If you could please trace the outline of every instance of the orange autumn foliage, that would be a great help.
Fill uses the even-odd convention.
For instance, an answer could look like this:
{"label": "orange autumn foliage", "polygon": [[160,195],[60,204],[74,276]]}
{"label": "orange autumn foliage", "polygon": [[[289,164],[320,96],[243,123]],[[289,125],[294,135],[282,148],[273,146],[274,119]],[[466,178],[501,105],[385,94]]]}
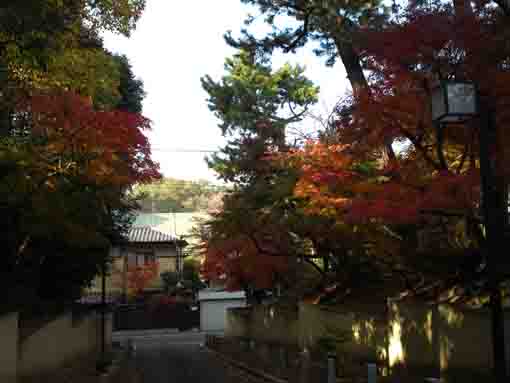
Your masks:
{"label": "orange autumn foliage", "polygon": [[[408,169],[389,166],[366,165],[362,162],[356,161],[348,147],[329,146],[319,143],[309,143],[304,149],[294,152],[287,157],[292,165],[299,168],[301,176],[295,188],[295,195],[307,201],[306,210],[309,214],[316,214],[337,217],[345,222],[360,223],[376,220],[388,223],[409,223],[419,221],[423,211],[438,209],[453,209],[457,210],[474,209],[479,197],[478,173],[472,170],[460,175],[445,171],[427,175],[421,175]],[[398,170],[398,179],[391,176]]]}
{"label": "orange autumn foliage", "polygon": [[[486,128],[478,117],[468,122],[439,128],[432,120],[430,105],[431,94],[439,79],[455,79],[477,83],[480,99],[490,105],[495,119],[497,145],[490,147],[491,157],[497,164],[495,170],[498,179],[508,178],[510,171],[507,159],[510,152],[510,138],[505,127],[509,125],[510,71],[502,70],[508,51],[501,38],[510,28],[501,14],[482,8],[461,16],[446,8],[432,9],[409,8],[404,21],[382,30],[362,32],[364,45],[360,52],[370,74],[368,88],[358,90],[342,108],[349,112],[338,115],[335,129],[337,146],[321,142],[313,142],[285,157],[301,174],[294,194],[308,201],[307,212],[315,214],[322,214],[348,222],[419,223],[431,211],[452,211],[457,215],[479,217],[480,186],[478,129]],[[387,150],[392,143],[392,153]]]}

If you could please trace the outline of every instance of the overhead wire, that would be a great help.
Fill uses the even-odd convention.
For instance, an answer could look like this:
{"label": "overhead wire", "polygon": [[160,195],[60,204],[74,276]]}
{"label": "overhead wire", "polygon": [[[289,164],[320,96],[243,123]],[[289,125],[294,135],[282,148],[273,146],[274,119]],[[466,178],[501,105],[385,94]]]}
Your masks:
{"label": "overhead wire", "polygon": [[219,149],[213,150],[215,149],[204,149],[184,148],[172,148],[156,147],[152,147],[151,150],[154,151],[160,152],[177,153],[214,153],[219,151]]}

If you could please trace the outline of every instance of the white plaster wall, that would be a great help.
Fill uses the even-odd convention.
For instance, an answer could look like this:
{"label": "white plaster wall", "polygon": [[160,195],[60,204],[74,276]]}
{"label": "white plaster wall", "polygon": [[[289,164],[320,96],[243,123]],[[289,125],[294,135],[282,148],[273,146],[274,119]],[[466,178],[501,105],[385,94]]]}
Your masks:
{"label": "white plaster wall", "polygon": [[208,300],[200,302],[200,316],[201,314],[200,322],[201,330],[207,332],[225,331],[227,322],[227,308],[244,307],[246,304],[244,299],[230,299],[228,300]]}
{"label": "white plaster wall", "polygon": [[[99,313],[92,312],[83,318],[73,323],[71,313],[65,314],[51,322],[21,342],[19,351],[18,370],[18,376],[34,376],[57,369],[66,362],[73,362],[79,358],[89,356],[100,352],[101,332],[101,319]],[[106,328],[105,337],[107,350],[111,348],[112,330],[112,315],[108,312],[106,320]]]}

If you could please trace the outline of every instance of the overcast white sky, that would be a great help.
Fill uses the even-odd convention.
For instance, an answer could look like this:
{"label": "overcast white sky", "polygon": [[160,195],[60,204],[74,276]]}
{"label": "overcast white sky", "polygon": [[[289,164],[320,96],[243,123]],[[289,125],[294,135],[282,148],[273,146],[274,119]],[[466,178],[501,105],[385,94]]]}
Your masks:
{"label": "overcast white sky", "polygon": [[[195,150],[215,150],[224,143],[214,115],[208,109],[206,101],[207,95],[201,86],[200,77],[207,74],[218,80],[223,73],[224,58],[234,53],[223,40],[223,34],[228,30],[238,33],[247,12],[255,10],[241,4],[240,0],[226,0],[191,2],[186,1],[148,0],[146,9],[130,39],[110,34],[103,35],[106,48],[113,52],[126,54],[132,64],[135,75],[143,80],[147,96],[144,102],[143,114],[153,121],[153,131],[150,135],[154,158],[160,162],[164,176],[191,180],[202,179],[215,180],[215,174],[208,169],[203,159],[205,154]],[[342,66],[338,64],[332,68],[325,67],[323,59],[316,58],[309,48],[294,55],[277,55],[273,61],[273,67],[277,68],[286,61],[306,66],[306,75],[322,88],[320,100],[315,112],[326,116],[339,97],[345,95],[348,85]],[[174,152],[173,149],[186,150],[191,152]]]}

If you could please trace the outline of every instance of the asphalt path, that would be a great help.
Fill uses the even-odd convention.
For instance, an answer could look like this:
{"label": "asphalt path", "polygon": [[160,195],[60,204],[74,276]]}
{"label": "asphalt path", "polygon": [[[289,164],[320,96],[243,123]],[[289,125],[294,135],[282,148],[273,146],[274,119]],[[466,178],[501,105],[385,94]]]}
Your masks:
{"label": "asphalt path", "polygon": [[114,340],[126,344],[129,339],[134,346],[134,351],[131,358],[130,367],[136,369],[140,375],[143,383],[232,383],[232,377],[228,367],[218,358],[214,354],[203,347],[205,340],[205,335],[197,332],[146,332],[136,332],[114,333]]}

